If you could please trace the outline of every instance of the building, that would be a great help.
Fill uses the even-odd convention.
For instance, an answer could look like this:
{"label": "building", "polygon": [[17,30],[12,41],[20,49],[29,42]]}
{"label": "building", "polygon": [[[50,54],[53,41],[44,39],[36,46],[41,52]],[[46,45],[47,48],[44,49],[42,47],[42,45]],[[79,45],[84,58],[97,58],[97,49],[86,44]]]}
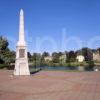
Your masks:
{"label": "building", "polygon": [[60,63],[66,63],[66,54],[64,54],[59,57]]}
{"label": "building", "polygon": [[93,60],[96,61],[100,62],[100,55],[99,51],[95,52],[93,54]]}
{"label": "building", "polygon": [[79,55],[75,58],[79,61],[77,62],[83,62],[84,60],[85,59],[83,55]]}
{"label": "building", "polygon": [[51,60],[53,59],[52,56],[46,56],[48,57],[44,57],[44,61],[47,62],[53,61]]}

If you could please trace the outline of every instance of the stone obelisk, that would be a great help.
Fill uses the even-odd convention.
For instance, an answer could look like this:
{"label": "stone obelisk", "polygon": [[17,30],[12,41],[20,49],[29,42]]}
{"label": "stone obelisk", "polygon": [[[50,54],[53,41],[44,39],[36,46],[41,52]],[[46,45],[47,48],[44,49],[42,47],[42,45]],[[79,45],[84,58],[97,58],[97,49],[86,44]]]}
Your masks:
{"label": "stone obelisk", "polygon": [[28,62],[27,52],[27,48],[25,40],[24,36],[25,38],[24,33],[25,35],[24,30],[24,13],[22,9],[20,11],[20,17],[19,32],[19,40],[16,47],[16,59],[15,64],[14,75],[30,75],[29,67]]}

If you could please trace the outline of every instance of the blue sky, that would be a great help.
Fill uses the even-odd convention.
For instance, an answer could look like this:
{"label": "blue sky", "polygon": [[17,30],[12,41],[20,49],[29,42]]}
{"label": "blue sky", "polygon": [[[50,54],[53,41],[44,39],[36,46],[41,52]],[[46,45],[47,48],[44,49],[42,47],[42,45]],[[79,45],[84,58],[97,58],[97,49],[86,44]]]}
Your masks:
{"label": "blue sky", "polygon": [[[92,48],[96,48],[100,47],[100,0],[1,0],[0,3],[0,35],[7,37],[10,43],[9,47],[14,50],[15,50],[16,44],[18,40],[19,26],[19,12],[21,8],[24,10],[25,16],[25,34],[28,46],[28,50],[31,52],[41,52],[46,51],[51,52],[56,51],[75,50],[79,49],[79,48],[87,46]],[[73,39],[74,37],[74,41],[69,39]],[[70,40],[70,42],[68,41],[66,40]],[[38,47],[41,46],[41,48]]]}

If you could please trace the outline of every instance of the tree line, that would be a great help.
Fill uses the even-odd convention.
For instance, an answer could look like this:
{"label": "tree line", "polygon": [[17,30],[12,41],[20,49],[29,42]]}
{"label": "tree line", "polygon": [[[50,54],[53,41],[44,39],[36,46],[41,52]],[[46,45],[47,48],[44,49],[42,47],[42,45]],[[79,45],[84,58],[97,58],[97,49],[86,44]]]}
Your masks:
{"label": "tree line", "polygon": [[[45,65],[50,66],[58,66],[67,65],[71,63],[72,61],[72,63],[77,62],[76,59],[77,55],[83,55],[85,59],[85,62],[93,61],[93,52],[97,52],[98,50],[100,53],[100,48],[96,49],[92,49],[85,47],[81,49],[76,51],[72,51],[58,52],[54,52],[50,55],[49,52],[45,52],[41,54],[42,53],[36,53],[30,54],[32,53],[28,52],[28,57],[30,65],[35,66],[47,66]],[[15,51],[11,50],[10,50],[8,46],[9,46],[8,40],[2,36],[0,36],[0,65],[1,67],[8,66],[12,66],[10,65],[15,63]],[[66,55],[66,58],[64,63],[60,62],[59,58],[63,55]],[[52,61],[47,62],[44,58],[46,57],[50,57],[51,56],[52,57]]]}

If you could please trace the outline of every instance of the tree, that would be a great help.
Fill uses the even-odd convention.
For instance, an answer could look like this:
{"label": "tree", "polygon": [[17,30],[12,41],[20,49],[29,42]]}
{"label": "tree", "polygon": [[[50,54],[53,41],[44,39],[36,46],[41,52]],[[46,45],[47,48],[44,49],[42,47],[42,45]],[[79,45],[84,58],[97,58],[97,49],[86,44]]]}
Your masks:
{"label": "tree", "polygon": [[91,49],[87,48],[82,48],[82,52],[85,58],[85,61],[89,61],[93,60],[93,54]]}
{"label": "tree", "polygon": [[44,58],[45,57],[49,56],[51,55],[47,52],[44,52],[42,55],[43,60]]}
{"label": "tree", "polygon": [[81,55],[80,54],[84,56],[85,60],[85,61],[89,61],[93,60],[93,51],[95,51],[90,49],[86,47],[85,48],[81,48],[83,49],[77,51],[77,55]]}
{"label": "tree", "polygon": [[1,36],[0,37],[0,63],[5,63],[6,59],[5,61],[5,54],[8,49],[8,43],[7,39]]}
{"label": "tree", "polygon": [[35,66],[40,66],[41,64],[41,54],[39,53],[33,53],[32,58],[34,65]]}
{"label": "tree", "polygon": [[100,56],[100,48],[97,49],[97,50],[99,53]]}
{"label": "tree", "polygon": [[7,48],[3,55],[3,59],[5,63],[6,64],[10,65],[10,64],[15,62],[15,52],[13,51],[11,51],[8,49]]}
{"label": "tree", "polygon": [[76,59],[76,53],[73,51],[69,51],[71,52],[67,53],[67,61],[72,62],[74,62]]}
{"label": "tree", "polygon": [[15,52],[14,51],[10,51],[10,49],[8,47],[9,44],[7,39],[1,36],[0,37],[0,63],[4,64],[2,63],[6,64],[10,65],[10,64],[15,62]]}
{"label": "tree", "polygon": [[41,62],[44,66],[45,62],[44,58],[49,56],[51,55],[47,52],[43,52],[41,58]]}
{"label": "tree", "polygon": [[54,52],[52,54],[53,59],[53,63],[59,63],[59,56],[60,58],[59,53],[55,52]]}
{"label": "tree", "polygon": [[28,57],[29,61],[32,61],[32,56],[30,52],[27,52]]}
{"label": "tree", "polygon": [[63,55],[65,53],[61,52],[58,52],[58,55],[59,57]]}
{"label": "tree", "polygon": [[9,43],[8,43],[7,39],[1,36],[0,37],[0,52],[8,48]]}

